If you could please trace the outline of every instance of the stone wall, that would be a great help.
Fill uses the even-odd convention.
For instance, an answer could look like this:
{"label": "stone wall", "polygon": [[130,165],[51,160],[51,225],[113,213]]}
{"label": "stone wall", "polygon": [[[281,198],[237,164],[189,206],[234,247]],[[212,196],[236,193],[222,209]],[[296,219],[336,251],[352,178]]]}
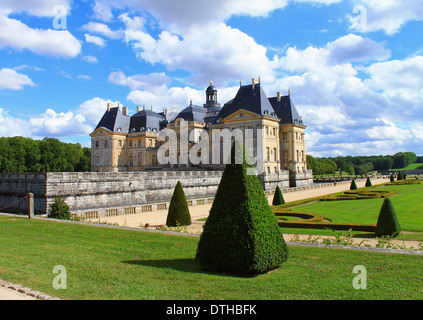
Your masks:
{"label": "stone wall", "polygon": [[15,204],[1,210],[3,212],[13,212],[28,213],[28,200],[17,201],[27,196],[31,191],[34,195],[34,209],[36,214],[46,213],[47,204],[46,192],[47,182],[47,173],[27,173],[23,174],[0,174],[0,209],[13,203]]}
{"label": "stone wall", "polygon": [[[190,205],[210,203],[215,195],[222,175],[222,171],[151,171],[149,172],[102,172],[68,173],[64,172],[56,173],[28,174],[0,174],[0,208],[16,201],[24,197],[31,191],[34,195],[35,214],[44,214],[48,212],[49,204],[54,202],[55,196],[61,196],[73,212],[86,218],[96,218],[104,216],[117,215],[122,213],[129,214],[163,209],[167,209],[176,184],[180,180]],[[274,191],[277,185],[282,188],[289,188],[289,175],[288,171],[277,174],[271,174],[260,176],[265,191]],[[27,213],[28,201],[22,201],[3,211]]]}
{"label": "stone wall", "polygon": [[182,171],[180,172],[121,172],[117,173],[105,172],[73,173],[49,173],[47,181],[47,202],[50,203],[57,196],[61,196],[70,207],[72,211],[79,212],[82,210],[136,206],[154,203],[166,202],[171,199],[175,185],[179,180],[182,184],[187,198],[196,198],[201,197],[205,198],[214,196],[221,178],[221,172]]}

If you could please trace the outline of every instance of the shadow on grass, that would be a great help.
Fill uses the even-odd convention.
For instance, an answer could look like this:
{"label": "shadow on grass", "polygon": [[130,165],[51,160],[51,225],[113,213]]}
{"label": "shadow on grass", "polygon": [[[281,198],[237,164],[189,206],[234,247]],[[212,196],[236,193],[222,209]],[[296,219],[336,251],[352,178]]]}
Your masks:
{"label": "shadow on grass", "polygon": [[249,274],[229,272],[221,270],[214,270],[203,268],[197,259],[191,258],[186,258],[184,259],[168,259],[146,260],[131,260],[121,261],[124,263],[141,266],[157,268],[164,269],[171,269],[182,272],[201,274],[206,274],[220,276],[228,277],[251,278],[262,275],[263,274]]}

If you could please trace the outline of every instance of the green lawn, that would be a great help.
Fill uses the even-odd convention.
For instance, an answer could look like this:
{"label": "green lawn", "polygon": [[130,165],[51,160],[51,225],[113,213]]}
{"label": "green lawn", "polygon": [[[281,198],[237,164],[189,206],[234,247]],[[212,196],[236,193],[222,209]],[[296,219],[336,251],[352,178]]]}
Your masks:
{"label": "green lawn", "polygon": [[392,169],[393,171],[398,170],[412,170],[423,169],[423,163],[414,163],[410,164],[404,168],[400,169]]}
{"label": "green lawn", "polygon": [[[202,269],[194,258],[198,241],[197,237],[166,235],[157,233],[88,226],[76,224],[0,216],[0,279],[24,285],[51,295],[69,299],[252,299],[423,299],[423,258],[419,256],[334,249],[289,246],[289,259],[282,267],[270,273],[248,278],[209,272]],[[55,265],[63,265],[67,271],[67,290],[56,290],[51,286],[55,275],[52,271]],[[357,274],[352,273],[355,265],[364,265],[367,270],[367,290],[354,289],[352,283]]]}
{"label": "green lawn", "polygon": [[[367,199],[365,200],[350,200],[322,202],[315,202],[292,208],[296,211],[300,211],[316,213],[336,223],[376,224],[377,219],[384,199]],[[371,190],[381,190],[392,191],[398,194],[390,197],[396,211],[399,222],[404,233],[397,238],[400,239],[411,239],[423,241],[423,207],[422,203],[423,195],[423,184],[418,184],[414,185],[401,185],[383,186],[377,187]],[[316,234],[320,231],[314,230]]]}

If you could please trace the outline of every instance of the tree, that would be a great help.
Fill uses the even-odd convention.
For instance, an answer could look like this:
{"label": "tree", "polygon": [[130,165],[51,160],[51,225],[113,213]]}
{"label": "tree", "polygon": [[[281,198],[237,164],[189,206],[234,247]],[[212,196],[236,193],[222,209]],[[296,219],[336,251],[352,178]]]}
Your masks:
{"label": "tree", "polygon": [[181,183],[178,181],[175,187],[174,191],[169,207],[166,223],[167,226],[184,226],[191,225],[191,218],[187,203],[186,197]]}
{"label": "tree", "polygon": [[403,171],[399,171],[398,175],[397,176],[397,181],[404,180],[404,176],[402,172]]}
{"label": "tree", "polygon": [[393,172],[390,176],[390,182],[394,182],[395,180],[395,178]]}
{"label": "tree", "polygon": [[245,147],[243,146],[241,152],[235,152],[235,143],[231,151],[231,161],[226,165],[208,218],[204,226],[197,250],[196,257],[204,267],[230,272],[248,274],[259,274],[278,267],[288,258],[288,249],[276,221],[275,216],[266,198],[260,181],[256,175],[250,172],[255,169],[246,161]]}
{"label": "tree", "polygon": [[394,237],[400,234],[401,230],[396,214],[395,210],[391,201],[389,197],[386,197],[383,203],[379,214],[375,232],[378,237],[385,236],[389,236]]}
{"label": "tree", "polygon": [[50,204],[50,209],[48,213],[48,217],[51,218],[61,219],[65,220],[69,220],[70,218],[70,212],[69,207],[65,202],[60,196],[56,196],[58,197],[55,197],[54,203]]}
{"label": "tree", "polygon": [[372,181],[371,183],[370,177],[367,177],[367,178],[366,182],[365,187],[371,187],[372,185]]}
{"label": "tree", "polygon": [[358,188],[356,184],[355,179],[353,179],[350,185],[350,190],[354,190]]}
{"label": "tree", "polygon": [[285,204],[284,198],[282,193],[279,187],[280,186],[277,186],[275,192],[272,203],[273,207],[274,206]]}

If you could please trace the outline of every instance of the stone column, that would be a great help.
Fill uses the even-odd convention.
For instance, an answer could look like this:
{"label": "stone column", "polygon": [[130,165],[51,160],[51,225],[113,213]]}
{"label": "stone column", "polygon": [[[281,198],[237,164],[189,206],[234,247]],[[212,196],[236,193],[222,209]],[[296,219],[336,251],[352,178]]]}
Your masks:
{"label": "stone column", "polygon": [[28,211],[29,219],[35,218],[34,217],[34,197],[33,193],[29,193],[28,196]]}

